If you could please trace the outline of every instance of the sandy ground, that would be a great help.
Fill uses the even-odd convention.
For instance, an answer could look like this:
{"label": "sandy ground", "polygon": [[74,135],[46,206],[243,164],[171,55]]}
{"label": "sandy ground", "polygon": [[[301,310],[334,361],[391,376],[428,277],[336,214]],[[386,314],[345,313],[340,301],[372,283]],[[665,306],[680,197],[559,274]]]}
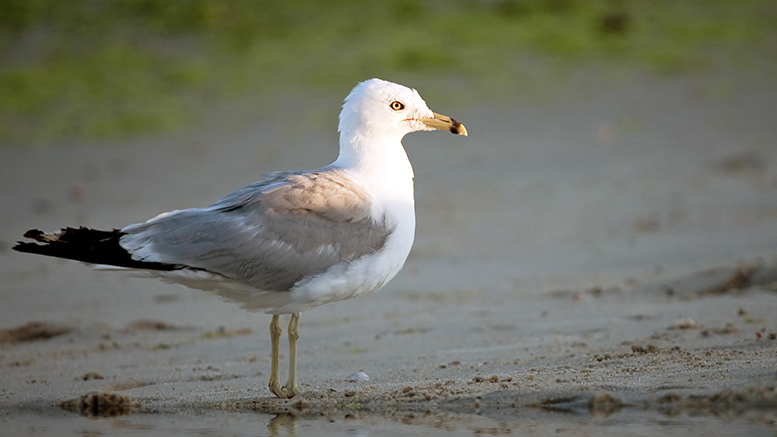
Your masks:
{"label": "sandy ground", "polygon": [[[272,398],[266,387],[269,370],[269,316],[247,312],[207,294],[151,280],[92,270],[77,263],[19,254],[9,248],[29,227],[51,231],[63,226],[120,227],[171,209],[204,205],[272,170],[321,167],[336,156],[336,115],[342,96],[314,96],[280,104],[257,124],[110,143],[67,145],[37,150],[0,148],[0,330],[0,434],[217,434],[336,435],[474,434],[628,433],[772,435],[777,415],[777,139],[777,82],[738,76],[664,78],[636,75],[616,80],[581,72],[546,93],[492,105],[468,96],[444,108],[427,99],[431,108],[464,121],[471,137],[413,134],[403,141],[416,170],[418,227],[415,247],[402,273],[378,294],[314,309],[302,315],[299,366],[302,397],[289,401]],[[369,381],[349,381],[358,371],[369,375]],[[97,420],[81,417],[85,415],[127,415]]]}

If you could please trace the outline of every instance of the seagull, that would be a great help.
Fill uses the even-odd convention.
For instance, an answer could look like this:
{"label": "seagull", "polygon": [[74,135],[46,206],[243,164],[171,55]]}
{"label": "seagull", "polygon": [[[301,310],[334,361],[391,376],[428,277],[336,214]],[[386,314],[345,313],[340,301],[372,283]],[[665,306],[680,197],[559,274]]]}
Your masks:
{"label": "seagull", "polygon": [[[454,134],[467,136],[466,127],[452,118],[432,112],[416,90],[380,79],[372,79],[359,83],[345,99],[339,119],[339,157],[332,163],[317,170],[275,172],[230,194],[210,206],[165,212],[143,222],[108,231],[67,227],[53,234],[34,229],[23,235],[37,242],[20,242],[12,248],[16,251],[76,260],[102,268],[134,271],[193,288],[212,292],[247,309],[271,314],[271,359],[270,392],[281,398],[291,398],[301,393],[297,383],[296,358],[300,312],[320,305],[360,296],[380,289],[400,271],[412,247],[415,228],[413,170],[401,141],[406,134],[417,131],[446,130]],[[289,350],[289,374],[283,387],[278,376],[281,329],[279,315],[291,314],[288,326]]]}

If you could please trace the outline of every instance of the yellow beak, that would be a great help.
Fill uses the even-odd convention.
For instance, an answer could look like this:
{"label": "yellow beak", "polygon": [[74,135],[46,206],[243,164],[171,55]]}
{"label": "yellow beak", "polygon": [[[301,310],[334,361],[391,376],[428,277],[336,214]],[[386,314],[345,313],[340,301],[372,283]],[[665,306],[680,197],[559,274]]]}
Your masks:
{"label": "yellow beak", "polygon": [[434,118],[424,118],[420,119],[421,122],[434,129],[447,130],[454,134],[466,136],[468,135],[467,130],[463,124],[452,118],[441,114],[434,113]]}

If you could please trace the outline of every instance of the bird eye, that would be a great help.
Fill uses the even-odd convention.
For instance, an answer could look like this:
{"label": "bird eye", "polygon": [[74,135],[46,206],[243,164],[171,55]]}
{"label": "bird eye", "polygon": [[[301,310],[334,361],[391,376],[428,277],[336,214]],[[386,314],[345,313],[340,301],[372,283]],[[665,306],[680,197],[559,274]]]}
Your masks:
{"label": "bird eye", "polygon": [[399,111],[405,108],[405,105],[402,103],[398,101],[394,101],[390,103],[390,108],[395,111]]}

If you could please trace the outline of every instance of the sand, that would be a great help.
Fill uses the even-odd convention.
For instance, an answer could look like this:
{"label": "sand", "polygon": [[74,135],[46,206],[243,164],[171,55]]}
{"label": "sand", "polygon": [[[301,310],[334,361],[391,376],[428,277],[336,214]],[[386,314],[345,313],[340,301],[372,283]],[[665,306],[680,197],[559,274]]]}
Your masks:
{"label": "sand", "polygon": [[[15,253],[9,248],[30,227],[51,231],[63,226],[120,227],[171,209],[204,205],[272,170],[316,168],[336,156],[336,117],[341,95],[290,101],[257,123],[219,130],[214,128],[108,143],[69,144],[43,149],[0,148],[0,297],[0,419],[6,432],[60,435],[86,432],[182,434],[228,429],[248,433],[340,435],[357,429],[375,435],[429,434],[616,433],[638,432],[675,434],[742,433],[772,435],[777,415],[777,199],[777,82],[725,76],[659,77],[636,75],[614,83],[582,72],[540,99],[534,96],[497,103],[467,99],[437,110],[462,120],[471,132],[468,138],[426,134],[409,135],[404,142],[416,172],[418,228],[415,247],[402,273],[380,293],[304,312],[300,324],[299,376],[303,395],[293,400],[274,399],[266,388],[269,371],[269,316],[247,312],[203,292],[122,274],[95,271],[77,263]],[[95,422],[82,416],[118,416]],[[361,371],[370,381],[351,381]]]}

